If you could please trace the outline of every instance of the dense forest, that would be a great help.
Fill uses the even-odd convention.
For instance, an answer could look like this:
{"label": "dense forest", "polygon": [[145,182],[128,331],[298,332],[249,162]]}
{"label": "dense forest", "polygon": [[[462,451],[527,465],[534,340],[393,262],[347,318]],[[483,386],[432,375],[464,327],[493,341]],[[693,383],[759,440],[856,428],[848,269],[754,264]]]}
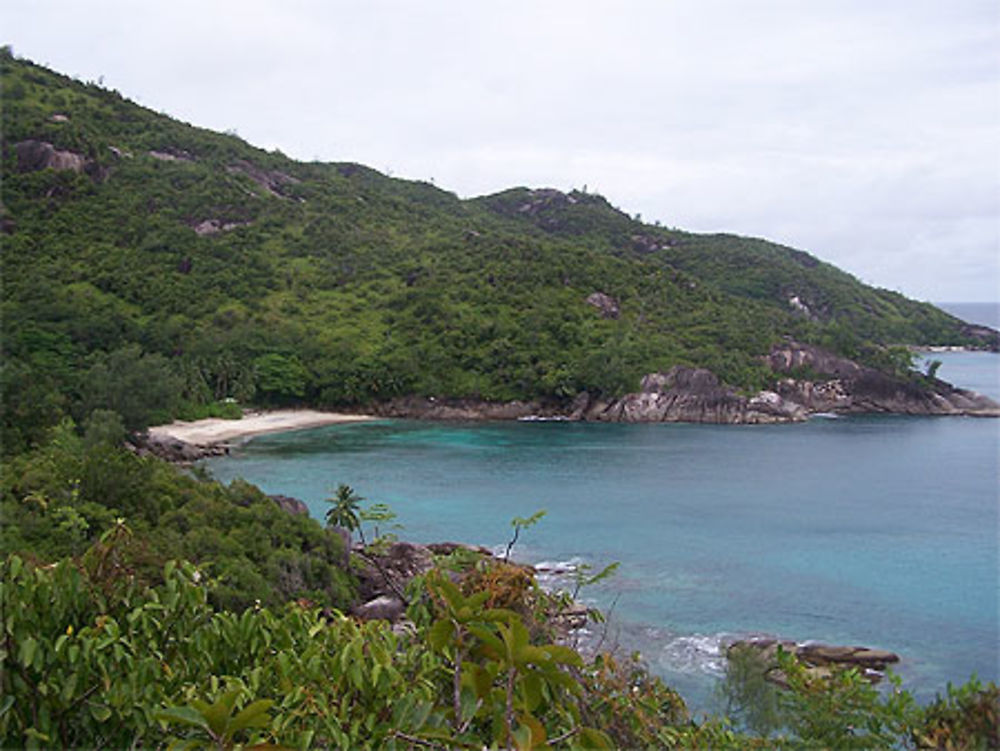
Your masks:
{"label": "dense forest", "polygon": [[148,110],[96,85],[81,83],[13,57],[7,49],[0,60],[4,84],[2,218],[4,451],[26,449],[65,415],[81,424],[94,409],[115,410],[131,431],[173,415],[197,416],[223,409],[219,401],[351,408],[403,394],[499,400],[534,398],[568,401],[580,392],[614,396],[636,388],[641,375],[679,364],[706,367],[735,388],[759,389],[773,377],[759,358],[787,334],[880,365],[890,344],[982,344],[963,323],[932,306],[868,286],[807,254],[760,240],[688,233],[641,223],[596,194],[520,188],[466,201],[430,184],[393,179],[356,164],[302,163],[254,148],[237,137],[201,130]]}
{"label": "dense forest", "polygon": [[348,616],[359,598],[360,561],[387,542],[376,534],[361,550],[344,544],[359,517],[332,515],[325,526],[240,481],[226,486],[143,453],[134,440],[147,426],[177,416],[240,415],[240,405],[358,408],[399,395],[570,401],[581,391],[613,396],[634,388],[642,374],[683,364],[709,368],[734,388],[759,389],[773,378],[760,357],[789,335],[878,366],[895,367],[899,344],[982,345],[974,330],[931,306],[871,287],[803,252],[749,238],[698,235],[642,223],[593,193],[520,188],[465,201],[430,184],[393,179],[358,164],[301,163],[142,108],[116,93],[16,59],[7,47],[0,54],[2,81],[2,477],[0,481],[0,747],[175,748],[997,748],[997,686],[971,682],[922,707],[895,684],[881,691],[850,669],[822,679],[783,656],[784,690],[763,679],[766,666],[735,665],[726,684],[726,717],[694,719],[675,692],[647,672],[637,658],[578,652],[558,624],[567,596],[541,592],[529,570],[491,557],[443,554],[405,592],[407,629]]}

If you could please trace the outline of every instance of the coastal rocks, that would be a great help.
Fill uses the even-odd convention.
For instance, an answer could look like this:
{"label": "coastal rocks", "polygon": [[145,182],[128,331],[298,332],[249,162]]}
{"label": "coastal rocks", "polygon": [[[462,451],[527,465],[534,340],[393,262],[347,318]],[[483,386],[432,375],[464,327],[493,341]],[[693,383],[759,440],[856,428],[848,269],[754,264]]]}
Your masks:
{"label": "coastal rocks", "polygon": [[483,546],[452,542],[443,542],[439,543],[431,543],[425,546],[435,555],[440,556],[449,556],[457,551],[461,551],[486,557],[491,557],[493,554],[491,550]]}
{"label": "coastal rocks", "polygon": [[509,402],[487,402],[464,399],[437,399],[433,397],[419,397],[414,396],[396,398],[376,406],[374,410],[377,415],[385,417],[398,417],[440,420],[513,420],[535,416],[558,415],[558,408],[534,402],[513,401]]}
{"label": "coastal rocks", "polygon": [[842,646],[808,642],[800,644],[791,641],[768,638],[753,638],[734,642],[726,649],[727,658],[732,659],[748,655],[760,661],[765,671],[765,677],[772,682],[787,688],[787,679],[778,666],[777,655],[779,649],[795,657],[812,677],[829,677],[836,670],[857,669],[869,680],[874,683],[879,682],[888,666],[900,661],[899,655],[889,651],[860,646]]}
{"label": "coastal rocks", "polygon": [[907,381],[859,364],[811,345],[789,341],[773,348],[766,362],[776,373],[808,372],[808,378],[787,377],[778,381],[776,391],[783,399],[800,405],[809,412],[868,413],[884,413],[926,415],[1000,416],[1000,405],[987,397],[972,391],[956,388],[943,381],[930,378],[921,383]]}
{"label": "coastal rocks", "polygon": [[151,454],[172,463],[188,465],[203,458],[227,455],[230,448],[224,444],[199,445],[186,442],[166,435],[150,433],[138,441],[137,448],[140,454]]}
{"label": "coastal rocks", "polygon": [[981,348],[993,352],[1000,352],[1000,331],[986,326],[968,323],[962,329],[962,333],[967,336],[980,340]]}
{"label": "coastal rocks", "polygon": [[719,383],[718,378],[708,370],[676,366],[665,373],[649,374],[642,379],[640,391],[609,403],[600,401],[576,402],[573,413],[586,420],[618,422],[684,422],[738,424],[755,424],[803,421],[807,413],[800,405],[789,402],[774,392],[761,392],[753,397],[745,397]]}

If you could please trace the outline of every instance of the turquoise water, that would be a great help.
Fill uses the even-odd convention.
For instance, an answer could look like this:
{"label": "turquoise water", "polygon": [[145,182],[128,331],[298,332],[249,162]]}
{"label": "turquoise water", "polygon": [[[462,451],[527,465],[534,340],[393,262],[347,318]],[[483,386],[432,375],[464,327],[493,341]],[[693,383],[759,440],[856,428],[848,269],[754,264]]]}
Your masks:
{"label": "turquoise water", "polygon": [[[619,575],[583,594],[614,613],[604,642],[641,650],[650,667],[680,689],[695,707],[708,707],[712,687],[722,668],[720,646],[727,638],[754,633],[888,648],[904,656],[899,673],[923,697],[976,673],[983,679],[998,679],[998,420],[966,418],[885,417],[816,419],[804,424],[775,426],[617,425],[540,422],[447,424],[407,421],[380,421],[259,437],[208,466],[220,480],[242,476],[267,490],[303,498],[318,519],[324,512],[323,498],[344,481],[369,499],[390,503],[404,525],[401,536],[418,541],[460,540],[502,547],[510,535],[510,519],[546,508],[546,519],[526,532],[514,555],[529,562],[587,562],[596,568],[620,560]],[[987,393],[997,387],[997,355],[946,352],[939,375]]]}

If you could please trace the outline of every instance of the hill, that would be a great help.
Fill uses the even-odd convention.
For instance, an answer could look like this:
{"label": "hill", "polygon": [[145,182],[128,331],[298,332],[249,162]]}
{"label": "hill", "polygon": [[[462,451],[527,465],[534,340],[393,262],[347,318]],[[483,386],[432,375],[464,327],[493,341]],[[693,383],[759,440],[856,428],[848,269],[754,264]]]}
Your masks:
{"label": "hill", "polygon": [[66,413],[82,422],[95,407],[117,410],[133,430],[175,414],[195,416],[224,410],[221,400],[350,408],[403,395],[487,400],[534,399],[567,404],[581,391],[609,399],[636,389],[642,376],[680,365],[706,368],[737,390],[754,391],[775,381],[765,359],[775,344],[789,337],[883,368],[893,367],[892,344],[997,346],[996,332],[973,329],[935,307],[869,287],[809,254],[756,239],[689,233],[641,223],[598,195],[520,188],[467,201],[427,183],[393,179],[361,165],[303,163],[252,147],[237,137],[196,128],[131,103],[115,91],[75,81],[5,52],[1,59],[4,85],[2,190],[5,449],[18,451]]}

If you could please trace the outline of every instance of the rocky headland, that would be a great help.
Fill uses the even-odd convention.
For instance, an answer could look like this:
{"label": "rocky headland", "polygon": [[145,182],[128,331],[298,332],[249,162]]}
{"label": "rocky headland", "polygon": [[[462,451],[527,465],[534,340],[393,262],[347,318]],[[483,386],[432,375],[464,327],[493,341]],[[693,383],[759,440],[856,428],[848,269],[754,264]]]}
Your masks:
{"label": "rocky headland", "polygon": [[800,422],[817,413],[857,414],[862,413],[884,413],[918,415],[1000,416],[1000,404],[983,395],[955,387],[939,379],[914,374],[913,378],[896,377],[828,352],[816,346],[787,341],[775,346],[764,360],[776,376],[774,388],[747,396],[724,384],[710,370],[680,366],[642,377],[639,391],[611,400],[583,392],[568,407],[554,402],[520,401],[500,403],[420,397],[395,398],[374,408],[380,416],[426,419],[493,420],[532,418],[606,422],[681,422],[727,424],[756,424]]}

